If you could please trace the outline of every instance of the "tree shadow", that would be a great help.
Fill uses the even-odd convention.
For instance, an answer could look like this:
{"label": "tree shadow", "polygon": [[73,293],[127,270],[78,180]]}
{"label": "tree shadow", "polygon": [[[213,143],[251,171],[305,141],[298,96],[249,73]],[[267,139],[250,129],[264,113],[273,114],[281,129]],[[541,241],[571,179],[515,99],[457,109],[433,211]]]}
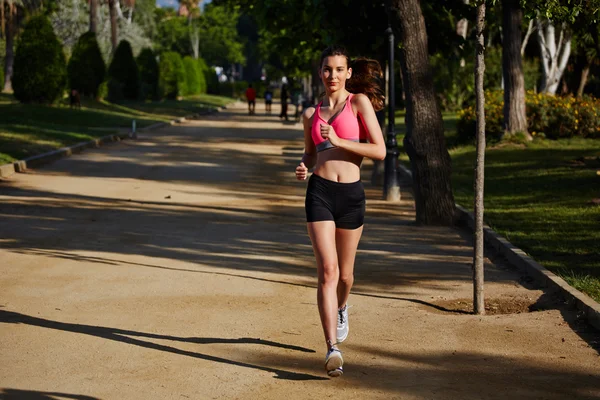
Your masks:
{"label": "tree shadow", "polygon": [[234,339],[216,338],[179,337],[140,332],[122,329],[60,322],[31,316],[11,311],[0,310],[0,323],[15,324],[23,324],[68,332],[83,334],[146,348],[199,359],[242,367],[255,369],[275,374],[274,378],[279,379],[303,381],[308,380],[328,380],[325,378],[303,373],[299,373],[247,363],[180,349],[134,338],[130,336],[146,338],[169,340],[179,342],[202,344],[222,343],[227,344],[256,344],[303,352],[314,353],[314,350],[296,346],[253,338],[238,338]]}
{"label": "tree shadow", "polygon": [[100,400],[99,398],[90,396],[73,394],[56,392],[48,392],[28,390],[5,388],[0,388],[0,400],[56,400],[61,399],[84,400]]}

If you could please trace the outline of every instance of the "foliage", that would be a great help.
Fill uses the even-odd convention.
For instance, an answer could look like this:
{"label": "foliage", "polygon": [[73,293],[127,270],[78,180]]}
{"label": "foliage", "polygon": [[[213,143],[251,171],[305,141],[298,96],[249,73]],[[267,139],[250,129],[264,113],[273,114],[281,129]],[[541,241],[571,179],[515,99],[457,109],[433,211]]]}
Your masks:
{"label": "foliage", "polygon": [[140,98],[143,100],[147,100],[152,99],[156,100],[160,98],[159,91],[159,68],[155,53],[149,48],[146,48],[141,51],[136,60],[138,66],[140,77]]}
{"label": "foliage", "polygon": [[[89,5],[87,1],[73,0],[56,0],[57,8],[50,16],[54,30],[57,35],[64,46],[66,54],[69,55],[78,38],[89,29]],[[118,18],[118,41],[127,40],[130,44],[134,54],[138,54],[142,48],[151,46],[152,44],[146,32],[146,28],[140,25],[137,21],[146,21],[141,16],[141,10],[136,2],[136,11],[134,11],[134,17],[131,23],[124,19]],[[108,6],[99,6],[97,10],[98,16],[98,23],[96,36],[101,52],[106,63],[110,62],[110,57],[112,49],[111,45],[110,20]]]}
{"label": "foliage", "polygon": [[24,103],[52,103],[62,96],[65,87],[67,75],[65,58],[62,47],[56,36],[48,19],[41,15],[32,18],[26,23],[17,46],[13,67],[14,71],[12,81],[15,98]]}
{"label": "foliage", "polygon": [[104,80],[106,72],[106,67],[103,59],[96,39],[96,35],[92,32],[86,32],[80,38],[73,50],[73,53],[68,64],[68,68],[69,85],[71,89],[75,89],[82,95],[86,95],[96,97],[98,93],[98,89],[100,85]]}
{"label": "foliage", "polygon": [[173,51],[185,56],[186,55],[192,55],[192,51],[189,36],[187,21],[185,17],[179,17],[175,15],[172,15],[162,10],[156,12],[158,21],[157,24],[157,33],[154,39],[155,48],[158,53],[163,53]]}
{"label": "foliage", "polygon": [[159,65],[160,74],[159,85],[161,93],[166,97],[170,99],[174,99],[186,92],[185,81],[185,68],[181,56],[175,52],[166,52],[161,55]]}
{"label": "foliage", "polygon": [[200,66],[196,60],[189,56],[183,57],[183,61],[185,72],[185,90],[184,95],[191,95],[200,94],[201,88],[201,82],[200,84],[201,75]]}
{"label": "foliage", "polygon": [[230,10],[223,6],[215,5],[211,3],[206,5],[204,12],[199,20],[200,36],[200,53],[203,59],[210,65],[227,65],[233,63],[238,63],[245,64],[245,58],[242,51],[243,46],[238,37],[236,24],[239,18],[239,12]]}
{"label": "foliage", "polygon": [[[532,135],[552,139],[575,137],[590,138],[600,138],[600,100],[588,96],[578,99],[571,96],[562,97],[545,94],[537,94],[529,90],[526,95],[526,101],[528,128]],[[500,140],[504,132],[503,127],[503,91],[486,91],[486,137],[492,142]],[[457,137],[460,142],[472,141],[475,137],[475,128],[476,120],[474,107],[470,106],[460,111],[457,127]]]}
{"label": "foliage", "polygon": [[216,74],[214,70],[208,67],[204,59],[200,58],[196,60],[201,75],[200,80],[200,93],[202,94],[207,93],[207,83],[210,78],[212,74],[216,80]]}
{"label": "foliage", "polygon": [[139,94],[139,71],[129,42],[123,40],[118,45],[111,63],[108,70],[108,78],[109,100],[114,101],[118,101],[122,99],[133,100],[137,99]]}
{"label": "foliage", "polygon": [[455,59],[449,59],[442,54],[438,53],[430,57],[430,63],[432,67],[435,87],[442,109],[446,111],[456,111],[464,107],[466,101],[474,101],[474,85],[473,70],[474,66],[471,60],[462,67],[459,64],[460,60]]}
{"label": "foliage", "polygon": [[[485,60],[486,66],[484,84],[487,90],[501,90],[503,69],[502,60],[502,46],[491,46],[486,48],[485,55]],[[535,90],[537,87],[541,76],[539,60],[523,57],[522,64],[526,90]]]}

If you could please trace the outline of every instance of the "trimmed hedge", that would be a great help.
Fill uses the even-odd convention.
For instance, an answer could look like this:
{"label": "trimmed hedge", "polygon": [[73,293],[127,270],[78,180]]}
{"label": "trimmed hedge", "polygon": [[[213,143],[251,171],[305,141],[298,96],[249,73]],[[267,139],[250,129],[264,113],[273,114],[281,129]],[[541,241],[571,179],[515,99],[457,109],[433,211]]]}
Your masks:
{"label": "trimmed hedge", "polygon": [[119,101],[123,99],[132,100],[138,99],[139,93],[139,73],[137,65],[135,61],[130,43],[126,40],[122,40],[117,47],[108,71],[108,97],[111,102]]}
{"label": "trimmed hedge", "polygon": [[[529,132],[534,136],[545,137],[550,139],[567,138],[576,136],[586,138],[600,138],[600,100],[590,96],[584,96],[580,98],[569,96],[556,96],[528,91],[526,95],[526,109]],[[493,142],[500,140],[504,132],[503,127],[503,91],[487,91],[485,96],[486,100],[485,108],[486,118],[486,138]],[[475,139],[476,125],[475,107],[469,106],[458,113],[457,133],[458,141],[467,142]]]}
{"label": "trimmed hedge", "polygon": [[186,77],[184,65],[180,54],[175,52],[166,52],[161,55],[159,64],[160,76],[159,83],[160,89],[164,96],[170,99],[174,99],[186,93]]}
{"label": "trimmed hedge", "polygon": [[201,87],[200,79],[201,75],[200,67],[197,61],[190,56],[185,56],[183,60],[185,71],[186,84],[186,88],[185,95],[195,95],[200,93]]}
{"label": "trimmed hedge", "polygon": [[49,21],[45,16],[41,15],[32,18],[26,23],[17,45],[13,68],[12,85],[15,98],[24,103],[33,103],[50,104],[63,96],[67,78],[67,72],[65,56],[61,45],[57,38]]}
{"label": "trimmed hedge", "polygon": [[208,79],[207,74],[211,73],[216,75],[213,70],[208,67],[204,59],[198,57],[197,62],[200,73],[200,93],[202,94],[207,93],[207,81]]}
{"label": "trimmed hedge", "polygon": [[156,100],[160,99],[159,86],[159,66],[154,53],[150,48],[144,48],[137,57],[137,64],[139,69],[141,88],[141,94],[140,96],[142,100],[147,100],[149,99]]}
{"label": "trimmed hedge", "polygon": [[106,67],[94,32],[85,32],[78,40],[75,46],[67,68],[70,88],[76,90],[82,95],[87,96],[98,97],[98,91],[99,87],[104,80],[106,72]]}

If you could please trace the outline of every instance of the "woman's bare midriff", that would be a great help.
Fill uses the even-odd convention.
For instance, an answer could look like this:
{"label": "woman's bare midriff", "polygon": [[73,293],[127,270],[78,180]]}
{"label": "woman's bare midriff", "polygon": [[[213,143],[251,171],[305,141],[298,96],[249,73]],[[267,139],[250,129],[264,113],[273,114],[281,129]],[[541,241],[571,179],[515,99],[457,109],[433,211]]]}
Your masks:
{"label": "woman's bare midriff", "polygon": [[352,183],[360,180],[360,166],[364,157],[362,157],[342,149],[337,148],[333,148],[317,153],[317,162],[314,169],[314,173],[325,179],[341,183]]}

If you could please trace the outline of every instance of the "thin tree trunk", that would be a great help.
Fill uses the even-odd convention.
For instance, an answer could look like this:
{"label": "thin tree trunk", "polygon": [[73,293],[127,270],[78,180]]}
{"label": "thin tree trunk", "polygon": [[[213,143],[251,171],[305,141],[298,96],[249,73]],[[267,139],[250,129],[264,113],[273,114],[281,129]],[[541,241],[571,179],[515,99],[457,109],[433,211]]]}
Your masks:
{"label": "thin tree trunk", "polygon": [[577,98],[582,97],[588,78],[591,66],[592,63],[590,59],[587,59],[586,64],[583,69],[581,73],[581,76],[579,86],[577,92]]}
{"label": "thin tree trunk", "polygon": [[450,181],[451,161],[446,146],[441,111],[437,102],[429,60],[426,28],[419,0],[387,0],[388,7],[397,29],[402,46],[400,54],[406,100],[406,119],[407,133],[403,141],[411,162],[417,223],[429,225],[451,225],[454,221],[455,205]]}
{"label": "thin tree trunk", "polygon": [[484,237],[483,233],[484,207],[484,173],[486,140],[485,135],[485,112],[484,79],[485,66],[484,51],[485,3],[483,0],[477,8],[477,15],[476,28],[477,32],[475,76],[476,99],[477,143],[476,158],[474,215],[475,213],[475,235],[473,269],[474,297],[473,303],[475,313],[480,315],[485,314],[484,299]]}
{"label": "thin tree trunk", "polygon": [[110,18],[111,32],[111,55],[115,53],[118,43],[117,25],[118,23],[117,18],[117,14],[115,2],[119,0],[108,0]]}
{"label": "thin tree trunk", "polygon": [[89,31],[92,32],[97,33],[98,17],[97,13],[98,9],[98,0],[90,0],[90,20]]}
{"label": "thin tree trunk", "polygon": [[524,134],[528,140],[532,140],[532,136],[528,132],[525,102],[525,86],[521,52],[521,33],[522,11],[519,4],[519,0],[503,0],[503,70],[504,92],[504,125],[505,134],[511,135],[520,132]]}
{"label": "thin tree trunk", "polygon": [[[456,34],[464,39],[466,39],[467,35],[468,25],[468,19],[464,18],[462,18],[457,22],[456,27]],[[460,63],[460,67],[464,67],[466,64],[464,57],[461,57]],[[469,4],[469,0],[463,0],[464,5],[465,4]],[[461,51],[464,47],[462,44],[460,47]]]}
{"label": "thin tree trunk", "polygon": [[556,94],[560,81],[568,62],[570,56],[572,39],[570,34],[566,30],[566,24],[563,23],[560,30],[558,44],[556,42],[556,30],[554,24],[550,21],[546,21],[545,25],[538,17],[537,23],[538,39],[539,43],[543,68],[542,85],[540,91],[551,94]]}
{"label": "thin tree trunk", "polygon": [[5,27],[6,50],[5,54],[4,77],[3,88],[3,92],[12,91],[12,81],[14,57],[14,46],[15,24],[16,13],[14,11],[14,4],[9,3],[8,15],[8,19],[7,23]]}
{"label": "thin tree trunk", "polygon": [[528,25],[528,30],[522,42],[521,49],[521,56],[523,56],[530,37],[534,30],[535,29],[534,25],[534,21],[535,20],[531,19]]}

